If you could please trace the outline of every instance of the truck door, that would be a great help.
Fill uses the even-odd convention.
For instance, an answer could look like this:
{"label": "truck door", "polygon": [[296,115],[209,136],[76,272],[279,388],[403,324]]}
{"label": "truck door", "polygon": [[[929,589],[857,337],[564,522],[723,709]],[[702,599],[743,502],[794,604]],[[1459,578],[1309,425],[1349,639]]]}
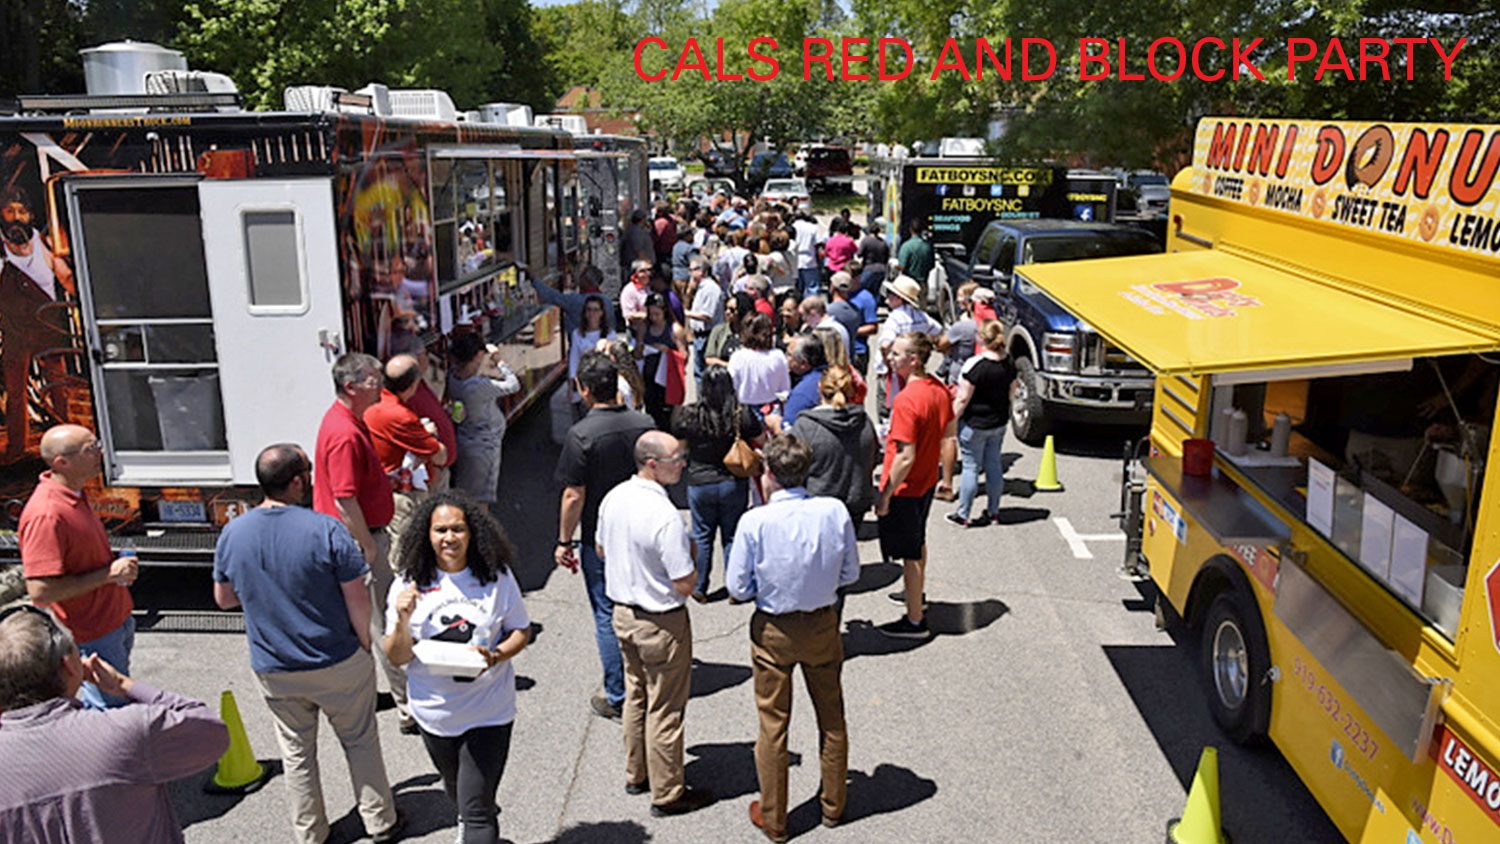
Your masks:
{"label": "truck door", "polygon": [[298,442],[311,454],[321,418],[333,398],[329,367],[344,347],[332,181],[324,178],[202,182],[197,189],[202,221],[202,248],[212,295],[212,315],[229,463],[234,483],[254,484],[254,459],[261,449],[276,442]]}

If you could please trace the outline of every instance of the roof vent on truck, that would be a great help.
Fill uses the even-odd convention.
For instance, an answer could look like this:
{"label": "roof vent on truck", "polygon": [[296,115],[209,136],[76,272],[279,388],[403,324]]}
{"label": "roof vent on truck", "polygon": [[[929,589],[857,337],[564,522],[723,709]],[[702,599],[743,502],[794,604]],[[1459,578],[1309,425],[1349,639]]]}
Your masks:
{"label": "roof vent on truck", "polygon": [[457,122],[458,113],[450,96],[444,91],[432,89],[398,89],[389,91],[390,116],[400,118],[436,120],[447,122]]}
{"label": "roof vent on truck", "polygon": [[373,83],[352,93],[340,87],[311,85],[289,86],[283,92],[283,104],[286,111],[295,112],[328,112],[383,115],[388,116],[390,112],[387,90],[383,85]]}
{"label": "roof vent on truck", "polygon": [[471,112],[471,121],[476,122],[515,126],[531,126],[533,122],[533,112],[532,107],[522,104],[503,102],[493,102],[480,105],[475,112]]}

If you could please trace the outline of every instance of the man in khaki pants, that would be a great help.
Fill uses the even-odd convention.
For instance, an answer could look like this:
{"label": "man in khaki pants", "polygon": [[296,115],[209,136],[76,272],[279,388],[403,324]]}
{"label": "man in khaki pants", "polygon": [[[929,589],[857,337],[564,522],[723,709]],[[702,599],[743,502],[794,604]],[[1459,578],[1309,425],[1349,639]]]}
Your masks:
{"label": "man in khaki pants", "polygon": [[290,443],[264,448],[256,462],[257,479],[266,497],[260,506],[228,523],[219,538],[214,561],[214,598],[221,608],[243,607],[253,669],[276,724],[296,841],[321,844],[330,834],[316,755],[319,712],[327,717],[343,748],[365,829],[377,843],[396,840],[401,828],[383,760],[377,727],[375,663],[370,652],[371,597],[365,582],[370,570],[355,540],[341,522],[306,508],[311,492],[311,463],[303,449]]}
{"label": "man in khaki pants", "polygon": [[755,601],[757,608],[750,625],[753,677],[760,729],[754,752],[761,799],[750,804],[750,821],[774,842],[786,841],[788,748],[793,671],[800,664],[816,714],[821,758],[820,804],[824,826],[836,826],[845,811],[848,744],[841,684],[842,652],[837,589],[854,583],[860,575],[855,528],[842,501],[833,498],[809,496],[803,485],[812,463],[812,450],[796,436],[782,435],[765,445],[763,484],[769,498],[765,506],[748,511],[740,521],[726,571],[726,585],[732,599]]}
{"label": "man in khaki pants", "polygon": [[626,753],[626,792],[634,795],[651,791],[653,816],[683,815],[712,803],[713,795],[684,785],[683,718],[690,692],[692,636],[685,600],[694,590],[697,574],[682,518],[664,488],[679,481],[686,459],[681,442],[666,433],[654,430],[640,435],[633,451],[638,472],[605,495],[600,506],[596,536],[597,549],[604,562],[607,593],[614,605],[613,623],[624,659],[625,697],[622,715]]}

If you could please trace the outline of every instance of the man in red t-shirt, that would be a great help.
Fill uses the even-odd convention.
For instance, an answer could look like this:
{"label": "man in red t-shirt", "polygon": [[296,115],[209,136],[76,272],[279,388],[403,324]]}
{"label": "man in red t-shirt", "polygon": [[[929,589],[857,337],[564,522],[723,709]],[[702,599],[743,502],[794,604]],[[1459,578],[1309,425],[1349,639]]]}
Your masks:
{"label": "man in red t-shirt", "polygon": [[[337,396],[320,424],[314,452],[314,510],[340,520],[355,538],[371,571],[370,587],[372,600],[371,641],[379,642],[384,635],[386,599],[394,576],[389,561],[390,541],[385,529],[394,515],[393,491],[363,417],[365,412],[379,401],[384,376],[379,360],[367,354],[350,352],[339,357],[331,370]],[[391,664],[379,647],[373,649],[397,707],[402,732],[415,735],[417,728],[407,709],[405,674],[403,668]]]}
{"label": "man in red t-shirt", "polygon": [[383,471],[393,480],[394,512],[387,529],[392,548],[392,559],[399,561],[399,540],[412,514],[426,496],[430,487],[426,480],[449,455],[437,436],[438,428],[434,420],[421,417],[410,404],[421,383],[417,358],[402,354],[391,358],[384,367],[384,385],[379,402],[366,410],[364,417]]}
{"label": "man in red t-shirt", "polygon": [[[127,676],[134,637],[133,602],[128,587],[137,578],[138,564],[134,553],[114,557],[105,529],[89,505],[83,489],[100,471],[102,450],[96,437],[88,428],[63,423],[46,430],[40,442],[40,454],[48,466],[22,512],[18,527],[18,541],[28,593],[34,604],[50,606],[57,618],[70,629],[83,657],[96,654]],[[86,705],[96,709],[125,704],[127,699],[105,695],[91,682],[79,694]]]}
{"label": "man in red t-shirt", "polygon": [[[418,375],[416,392],[405,403],[421,418],[432,420],[437,428],[436,437],[446,451],[446,459],[439,461],[435,460],[428,462],[431,473],[427,490],[434,493],[449,490],[451,472],[450,468],[456,460],[457,450],[455,426],[442,401],[429,385],[426,377],[430,370],[430,361],[426,345],[418,335],[406,333],[394,336],[389,347],[391,355],[403,354],[410,355],[416,359]],[[440,371],[439,378],[444,377]]]}
{"label": "man in red t-shirt", "polygon": [[905,638],[927,638],[930,634],[924,615],[924,588],[926,557],[926,524],[938,478],[942,439],[953,434],[954,420],[950,395],[945,386],[924,371],[934,349],[933,340],[924,333],[914,332],[899,336],[890,352],[890,367],[907,383],[894,401],[884,457],[880,492],[877,504],[882,557],[902,560],[906,616],[878,628],[883,634]]}

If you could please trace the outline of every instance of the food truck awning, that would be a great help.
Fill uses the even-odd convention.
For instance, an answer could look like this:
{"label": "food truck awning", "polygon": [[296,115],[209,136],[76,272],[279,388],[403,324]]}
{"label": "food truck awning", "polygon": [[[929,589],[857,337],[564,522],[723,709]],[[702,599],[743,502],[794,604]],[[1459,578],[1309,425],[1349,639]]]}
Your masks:
{"label": "food truck awning", "polygon": [[430,147],[430,153],[433,158],[444,159],[529,159],[577,160],[574,151],[548,149],[529,149],[511,144],[497,144],[495,145],[435,146]]}
{"label": "food truck awning", "polygon": [[1220,383],[1361,373],[1396,368],[1415,357],[1500,350],[1500,336],[1452,319],[1366,296],[1321,280],[1220,250],[1017,266],[1017,284],[1034,283],[1106,338],[1160,375],[1219,375]]}

